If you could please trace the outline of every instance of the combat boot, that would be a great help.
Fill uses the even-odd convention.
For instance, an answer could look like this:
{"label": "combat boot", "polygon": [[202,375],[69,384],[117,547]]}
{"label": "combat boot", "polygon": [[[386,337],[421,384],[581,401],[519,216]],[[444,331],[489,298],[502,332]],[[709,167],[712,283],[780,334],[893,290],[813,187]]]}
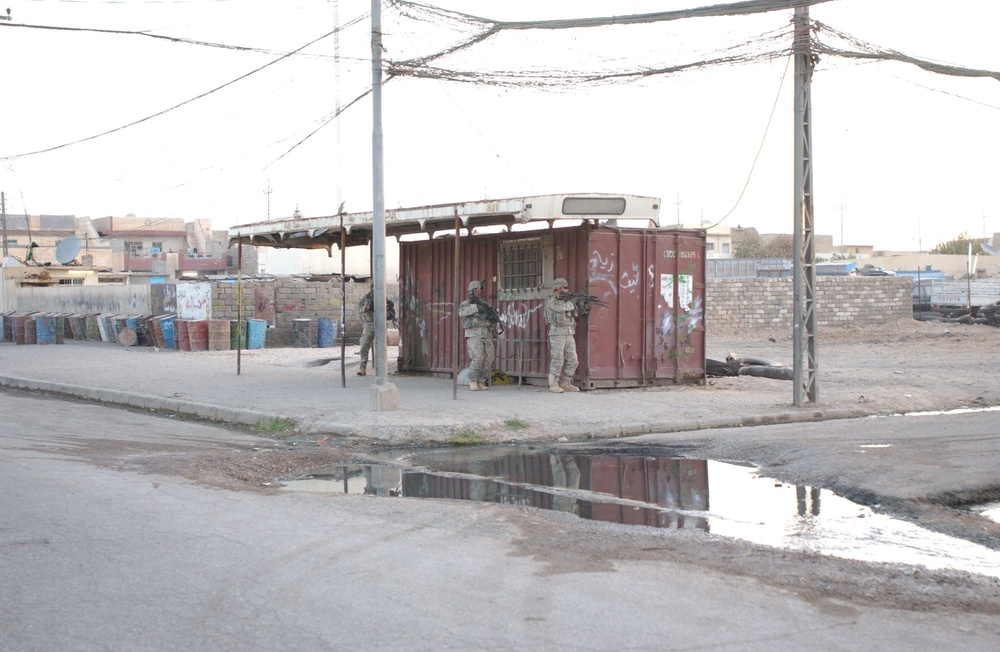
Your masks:
{"label": "combat boot", "polygon": [[572,384],[571,380],[564,380],[559,382],[559,386],[563,391],[570,392],[578,392],[581,390]]}
{"label": "combat boot", "polygon": [[559,386],[557,377],[553,374],[549,374],[548,378],[549,384],[549,388],[550,392],[555,393],[562,393],[565,391]]}
{"label": "combat boot", "polygon": [[366,376],[367,372],[366,371],[366,367],[362,365],[357,373],[358,376]]}
{"label": "combat boot", "polygon": [[480,382],[478,383],[480,391],[481,390],[489,390],[490,388],[489,384],[485,382]]}
{"label": "combat boot", "polygon": [[473,380],[469,382],[469,387],[471,391],[477,391],[481,388],[480,387],[477,381]]}

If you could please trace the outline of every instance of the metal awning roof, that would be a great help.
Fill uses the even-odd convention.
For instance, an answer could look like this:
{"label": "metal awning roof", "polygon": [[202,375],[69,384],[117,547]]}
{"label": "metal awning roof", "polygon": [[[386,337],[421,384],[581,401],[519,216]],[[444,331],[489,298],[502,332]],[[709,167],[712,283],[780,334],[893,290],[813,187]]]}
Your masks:
{"label": "metal awning roof", "polygon": [[[559,219],[605,220],[610,219],[647,219],[659,226],[660,198],[620,194],[589,193],[547,195],[435,205],[413,208],[385,209],[385,235],[396,237],[414,233],[428,233],[432,238],[435,231],[454,231],[456,216],[465,228],[502,225],[509,229],[512,225],[543,221],[550,224]],[[235,226],[228,229],[229,243],[282,248],[329,248],[340,245],[342,223],[347,246],[366,245],[371,241],[373,226],[372,212],[319,217],[299,218],[260,222]]]}

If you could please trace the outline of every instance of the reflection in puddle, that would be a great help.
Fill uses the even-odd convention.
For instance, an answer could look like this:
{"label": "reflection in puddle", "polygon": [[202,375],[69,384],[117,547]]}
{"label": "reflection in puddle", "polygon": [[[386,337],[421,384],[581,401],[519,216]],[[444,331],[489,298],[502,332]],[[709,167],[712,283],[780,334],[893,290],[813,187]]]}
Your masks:
{"label": "reflection in puddle", "polygon": [[819,488],[790,485],[759,476],[754,469],[720,462],[665,457],[558,454],[509,448],[435,451],[421,453],[409,461],[421,463],[418,471],[377,464],[341,465],[318,471],[305,478],[284,482],[288,490],[470,500],[562,511],[592,520],[675,529],[695,529],[775,547],[807,551],[865,561],[889,562],[963,570],[1000,577],[1000,553],[966,541],[942,535],[884,515]]}

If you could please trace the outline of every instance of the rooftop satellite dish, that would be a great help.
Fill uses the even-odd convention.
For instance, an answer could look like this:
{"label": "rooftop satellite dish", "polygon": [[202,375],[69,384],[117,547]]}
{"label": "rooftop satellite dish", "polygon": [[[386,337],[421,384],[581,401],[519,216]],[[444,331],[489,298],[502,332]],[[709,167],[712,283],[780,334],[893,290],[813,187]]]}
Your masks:
{"label": "rooftop satellite dish", "polygon": [[80,250],[81,246],[80,240],[77,236],[73,235],[62,240],[56,247],[55,255],[57,262],[61,265],[67,265],[75,259]]}
{"label": "rooftop satellite dish", "polygon": [[988,244],[982,242],[981,246],[986,253],[990,255],[1000,255],[1000,251]]}

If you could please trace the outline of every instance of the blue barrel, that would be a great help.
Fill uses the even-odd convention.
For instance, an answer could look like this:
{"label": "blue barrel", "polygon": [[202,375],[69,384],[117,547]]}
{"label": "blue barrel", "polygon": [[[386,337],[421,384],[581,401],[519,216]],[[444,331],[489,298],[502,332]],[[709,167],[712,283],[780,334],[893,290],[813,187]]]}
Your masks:
{"label": "blue barrel", "polygon": [[266,320],[254,319],[247,320],[247,349],[263,349],[265,344],[266,328],[267,324]]}
{"label": "blue barrel", "polygon": [[56,320],[54,315],[35,315],[36,329],[36,341],[38,345],[47,344],[56,344]]}
{"label": "blue barrel", "polygon": [[174,320],[176,319],[176,315],[170,315],[160,319],[159,324],[164,341],[165,348],[170,349],[175,348],[174,335]]}
{"label": "blue barrel", "polygon": [[322,348],[326,348],[333,347],[336,339],[336,322],[330,318],[318,318],[317,335],[317,347]]}

